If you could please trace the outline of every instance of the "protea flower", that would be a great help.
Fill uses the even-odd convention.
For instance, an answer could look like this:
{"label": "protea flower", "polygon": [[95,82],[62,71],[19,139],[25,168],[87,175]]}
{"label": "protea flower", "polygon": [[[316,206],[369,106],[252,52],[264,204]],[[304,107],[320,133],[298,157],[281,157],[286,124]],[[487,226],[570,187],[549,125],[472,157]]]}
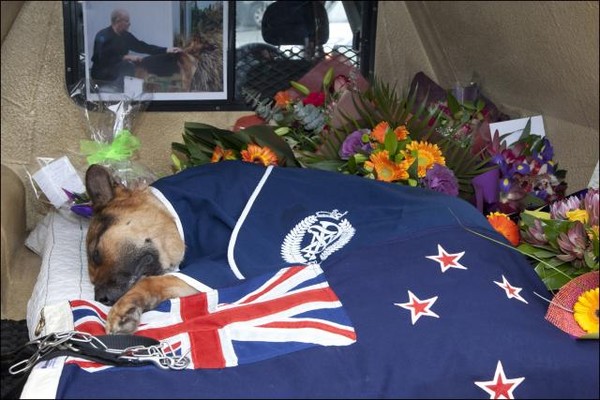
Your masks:
{"label": "protea flower", "polygon": [[586,194],[584,200],[584,207],[587,212],[588,216],[588,224],[592,226],[599,226],[599,192],[598,188],[590,188]]}
{"label": "protea flower", "polygon": [[556,255],[561,261],[570,262],[575,266],[580,267],[584,265],[584,255],[587,245],[587,237],[584,226],[581,222],[577,221],[568,229],[567,233],[560,233],[557,239],[557,243],[563,254]]}
{"label": "protea flower", "polygon": [[577,196],[571,196],[566,199],[561,200],[554,203],[550,205],[550,212],[552,219],[558,219],[567,220],[567,212],[574,210],[579,209],[581,201]]}
{"label": "protea flower", "polygon": [[548,241],[546,237],[544,232],[544,228],[542,222],[538,219],[534,219],[534,226],[527,227],[527,230],[523,231],[523,237],[525,241],[533,245],[538,245],[542,246],[548,244]]}

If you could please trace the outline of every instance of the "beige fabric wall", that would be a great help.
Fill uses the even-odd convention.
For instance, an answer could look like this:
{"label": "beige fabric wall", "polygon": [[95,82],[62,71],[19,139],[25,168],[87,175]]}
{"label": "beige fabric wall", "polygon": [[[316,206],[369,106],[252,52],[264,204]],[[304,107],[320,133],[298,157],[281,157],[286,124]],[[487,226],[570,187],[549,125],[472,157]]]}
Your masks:
{"label": "beige fabric wall", "polygon": [[[541,113],[545,116],[546,130],[556,149],[556,158],[561,166],[569,170],[568,183],[573,190],[585,187],[598,160],[598,2],[445,2],[423,1],[397,2],[379,1],[375,73],[389,83],[397,82],[400,88],[406,87],[416,72],[423,71],[446,86],[474,71],[482,76],[483,92],[507,112],[523,116]],[[65,89],[62,8],[61,1],[27,1],[2,42],[1,105],[1,160],[25,180],[25,168],[35,171],[34,157],[69,155],[76,159],[80,139],[89,139],[81,110],[68,97]],[[136,124],[135,132],[143,142],[139,160],[161,175],[170,173],[170,143],[180,140],[184,121],[199,121],[230,129],[237,118],[247,112],[154,112],[144,114]],[[28,184],[28,227],[32,227],[43,211]]]}
{"label": "beige fabric wall", "polygon": [[[376,67],[376,73],[388,81],[396,77],[404,78],[420,68],[443,86],[450,87],[454,82],[469,80],[474,72],[479,76],[483,93],[510,115],[521,116],[543,114],[546,132],[555,148],[555,160],[568,171],[567,181],[572,192],[586,187],[598,162],[599,146],[599,9],[597,1],[420,1],[396,2],[380,1]],[[413,27],[405,26],[401,14],[409,12]],[[416,29],[420,41],[405,31]],[[416,48],[423,48],[427,56],[421,57]]]}

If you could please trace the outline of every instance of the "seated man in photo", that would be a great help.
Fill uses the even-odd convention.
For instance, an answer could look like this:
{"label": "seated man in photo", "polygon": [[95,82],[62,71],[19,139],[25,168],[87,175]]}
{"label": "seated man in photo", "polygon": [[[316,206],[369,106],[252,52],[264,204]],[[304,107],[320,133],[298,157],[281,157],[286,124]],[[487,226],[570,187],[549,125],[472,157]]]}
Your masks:
{"label": "seated man in photo", "polygon": [[123,76],[134,76],[135,63],[142,61],[141,56],[129,54],[130,51],[147,54],[159,54],[180,52],[181,48],[175,47],[169,48],[148,44],[138,39],[128,31],[131,24],[129,13],[121,9],[116,9],[111,14],[111,25],[99,31],[95,36],[91,71],[91,78],[98,84],[113,84],[116,90],[123,92]]}

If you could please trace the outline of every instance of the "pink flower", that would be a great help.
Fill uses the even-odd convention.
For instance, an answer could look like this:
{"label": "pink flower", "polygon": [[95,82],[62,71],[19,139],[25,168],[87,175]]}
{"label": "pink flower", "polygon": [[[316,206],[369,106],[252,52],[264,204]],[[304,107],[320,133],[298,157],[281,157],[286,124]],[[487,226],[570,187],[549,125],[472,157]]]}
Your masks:
{"label": "pink flower", "polygon": [[523,232],[523,236],[526,242],[530,243],[534,245],[545,245],[549,243],[545,235],[544,230],[542,223],[539,219],[534,219],[534,226],[528,227],[526,231]]}
{"label": "pink flower", "polygon": [[333,93],[342,93],[348,89],[350,85],[351,81],[350,80],[347,76],[343,75],[338,75],[334,80],[330,90]]}
{"label": "pink flower", "polygon": [[552,219],[558,219],[567,220],[567,212],[579,209],[580,205],[580,199],[576,196],[571,196],[566,199],[561,200],[551,204],[550,207],[550,212]]}
{"label": "pink flower", "polygon": [[599,222],[599,192],[598,188],[589,188],[584,199],[584,205],[588,215],[588,222],[590,226],[598,226]]}
{"label": "pink flower", "polygon": [[573,226],[569,229],[567,233],[560,233],[556,241],[563,253],[556,256],[561,260],[567,262],[572,262],[574,266],[582,266],[583,264],[584,255],[586,248],[586,235],[584,226],[581,222],[576,221]]}

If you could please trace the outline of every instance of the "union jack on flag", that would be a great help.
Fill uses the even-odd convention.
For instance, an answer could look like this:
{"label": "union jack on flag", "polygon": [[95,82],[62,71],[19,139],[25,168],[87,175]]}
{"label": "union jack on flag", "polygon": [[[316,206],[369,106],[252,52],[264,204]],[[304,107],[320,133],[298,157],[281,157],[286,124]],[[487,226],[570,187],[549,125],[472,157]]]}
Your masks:
{"label": "union jack on flag", "polygon": [[[142,315],[141,324],[135,334],[152,338],[170,344],[175,354],[190,354],[191,362],[188,368],[224,368],[259,361],[315,346],[348,346],[356,341],[355,331],[340,301],[327,282],[319,265],[287,267],[274,273],[246,280],[237,286],[165,301],[155,309]],[[96,335],[105,334],[104,328],[109,307],[91,301],[75,300],[70,302],[75,330]],[[75,363],[89,371],[109,368],[97,363],[72,358],[68,363]]]}

